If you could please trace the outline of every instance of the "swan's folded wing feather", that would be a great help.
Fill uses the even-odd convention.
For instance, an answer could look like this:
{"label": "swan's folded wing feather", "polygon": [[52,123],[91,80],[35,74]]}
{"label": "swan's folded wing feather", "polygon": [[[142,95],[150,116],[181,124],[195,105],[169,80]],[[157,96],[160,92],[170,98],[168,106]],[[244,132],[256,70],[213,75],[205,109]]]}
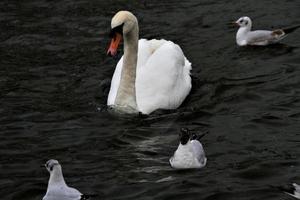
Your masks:
{"label": "swan's folded wing feather", "polygon": [[148,40],[151,54],[144,65],[138,67],[136,84],[137,94],[137,100],[139,109],[144,113],[149,113],[157,109],[175,109],[181,104],[191,89],[191,82],[190,73],[191,65],[186,59],[180,47],[172,42],[163,40]]}
{"label": "swan's folded wing feather", "polygon": [[[137,67],[136,78],[136,88],[137,102],[139,110],[144,113],[147,114],[159,108],[166,109],[173,109],[178,107],[183,101],[190,91],[191,87],[191,76],[190,78],[191,63],[185,58],[181,49],[179,46],[170,41],[162,40],[150,40],[140,39],[139,42]],[[111,85],[107,103],[109,105],[113,105],[115,100],[120,81],[121,73],[123,65],[123,56],[117,64],[111,83]]]}

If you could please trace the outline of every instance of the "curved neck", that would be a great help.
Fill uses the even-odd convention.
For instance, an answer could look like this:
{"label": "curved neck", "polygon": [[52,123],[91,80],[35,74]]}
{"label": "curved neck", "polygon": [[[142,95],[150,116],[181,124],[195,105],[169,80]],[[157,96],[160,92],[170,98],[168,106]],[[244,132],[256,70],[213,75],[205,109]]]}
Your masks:
{"label": "curved neck", "polygon": [[240,27],[238,30],[237,35],[240,35],[248,32],[251,31],[251,26],[247,26],[243,27]]}
{"label": "curved neck", "polygon": [[55,169],[55,171],[53,171],[50,175],[50,176],[48,184],[48,188],[49,186],[52,187],[50,186],[61,185],[66,185],[66,184],[63,177],[62,170],[60,169]]}
{"label": "curved neck", "polygon": [[115,105],[121,109],[127,112],[133,113],[138,112],[138,110],[136,100],[136,91],[135,87],[136,73],[137,62],[138,44],[138,25],[136,24],[131,31],[123,35],[124,39],[124,48],[123,65],[121,75],[120,82],[115,101]]}
{"label": "curved neck", "polygon": [[236,40],[239,45],[244,45],[246,44],[246,40],[245,38],[247,34],[251,31],[251,24],[247,25],[249,26],[241,27],[239,28],[236,35]]}

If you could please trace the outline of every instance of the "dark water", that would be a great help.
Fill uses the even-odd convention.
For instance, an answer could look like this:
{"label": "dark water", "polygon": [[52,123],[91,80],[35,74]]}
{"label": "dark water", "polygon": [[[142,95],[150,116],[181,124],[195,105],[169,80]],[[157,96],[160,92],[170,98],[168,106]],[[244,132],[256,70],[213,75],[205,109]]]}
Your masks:
{"label": "dark water", "polygon": [[[293,181],[300,183],[300,65],[300,31],[294,33],[284,40],[283,44],[265,48],[238,48],[235,44],[235,30],[228,27],[227,23],[244,15],[252,16],[255,28],[273,28],[300,24],[300,0],[251,1],[247,0],[235,1],[230,0],[172,1],[157,0],[149,1],[101,0],[53,1],[39,0],[13,1],[1,0],[0,5],[0,187],[1,199],[28,200],[39,200],[45,193],[49,174],[39,166],[52,157],[61,161],[67,183],[83,192],[100,194],[98,199],[137,199],[150,200],[154,199],[249,200],[260,200],[289,199],[286,195],[272,189],[269,185],[279,185]],[[147,117],[121,117],[110,114],[105,107],[110,81],[117,61],[104,55],[108,40],[107,34],[112,16],[120,9],[132,10],[139,19],[141,36],[145,38],[166,38],[179,44],[193,65],[193,90],[184,104],[176,111],[158,111]],[[178,130],[181,126],[209,132],[202,140],[208,159],[208,165],[200,170],[176,171],[170,168],[168,160],[178,145]]]}

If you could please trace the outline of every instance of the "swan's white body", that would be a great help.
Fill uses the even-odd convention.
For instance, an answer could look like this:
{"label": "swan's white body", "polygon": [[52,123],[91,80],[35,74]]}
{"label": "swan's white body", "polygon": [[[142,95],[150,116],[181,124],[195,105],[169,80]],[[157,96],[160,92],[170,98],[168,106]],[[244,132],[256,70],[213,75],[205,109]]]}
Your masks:
{"label": "swan's white body", "polygon": [[206,166],[207,158],[205,157],[205,153],[202,144],[197,140],[189,140],[184,146],[180,143],[177,149],[174,154],[170,159],[169,161],[172,167],[178,169],[200,168]]}
{"label": "swan's white body", "polygon": [[[117,24],[124,23],[124,29],[126,29],[127,21],[134,21],[128,33],[124,33],[124,54],[117,64],[112,80],[109,94],[107,104],[109,106],[115,107],[120,110],[127,112],[133,112],[122,108],[127,106],[138,112],[148,114],[157,109],[175,109],[179,107],[191,90],[191,78],[190,76],[191,64],[185,57],[180,47],[172,42],[161,39],[162,40],[150,40],[142,39],[138,40],[138,28],[137,21],[135,22],[132,14],[126,11],[121,11],[116,14],[112,21],[112,28]],[[123,91],[121,80],[122,78],[122,73],[124,73],[123,78],[123,84],[128,84],[127,88],[133,87],[132,95],[127,91],[122,93],[122,98],[119,98],[117,104],[118,93]],[[137,56],[136,61],[131,60],[136,54]],[[129,84],[130,78],[134,78],[131,84]],[[134,45],[135,40],[138,46],[136,49]]]}
{"label": "swan's white body", "polygon": [[[191,76],[190,78],[191,63],[185,58],[181,49],[179,46],[170,41],[162,40],[151,40],[139,39],[138,55],[136,73],[136,81],[135,85],[136,89],[136,98],[138,110],[144,114],[148,114],[159,108],[164,109],[176,109],[184,100],[191,90]],[[123,56],[119,61],[116,67],[112,80],[107,103],[110,107],[114,105],[120,82],[122,67],[123,69]]]}

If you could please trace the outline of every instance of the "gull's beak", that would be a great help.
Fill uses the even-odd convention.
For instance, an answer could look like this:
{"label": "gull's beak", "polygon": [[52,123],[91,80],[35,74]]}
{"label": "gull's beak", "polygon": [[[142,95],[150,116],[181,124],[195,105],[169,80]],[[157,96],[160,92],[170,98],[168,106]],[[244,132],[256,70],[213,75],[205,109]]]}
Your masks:
{"label": "gull's beak", "polygon": [[237,27],[239,27],[239,24],[235,21],[231,23],[233,24],[233,25]]}
{"label": "gull's beak", "polygon": [[120,33],[116,33],[114,37],[111,40],[111,42],[107,52],[107,55],[114,56],[117,54],[117,50],[120,43],[122,39],[122,35]]}
{"label": "gull's beak", "polygon": [[235,21],[231,21],[233,22],[229,22],[228,25],[231,27],[239,27],[239,24]]}

